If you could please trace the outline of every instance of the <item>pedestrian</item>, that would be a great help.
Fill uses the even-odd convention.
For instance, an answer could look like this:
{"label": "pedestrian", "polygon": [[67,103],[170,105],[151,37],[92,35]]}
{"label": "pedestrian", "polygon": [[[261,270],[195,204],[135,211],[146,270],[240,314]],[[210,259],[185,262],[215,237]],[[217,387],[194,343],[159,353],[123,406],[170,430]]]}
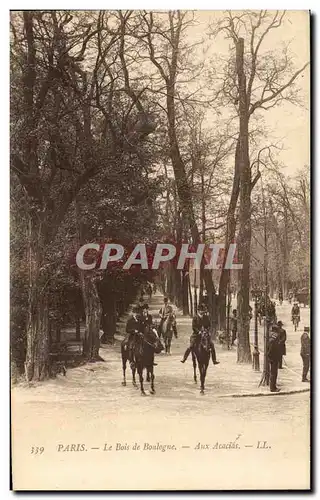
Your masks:
{"label": "pedestrian", "polygon": [[232,337],[231,341],[231,345],[234,345],[234,343],[237,337],[237,311],[235,308],[232,313],[232,317],[230,318]]}
{"label": "pedestrian", "polygon": [[310,329],[309,327],[304,327],[304,330],[302,335],[301,336],[301,349],[300,354],[303,362],[302,381],[303,382],[309,382],[309,379],[307,379],[308,371],[309,373],[310,361],[310,339],[309,335]]}
{"label": "pedestrian", "polygon": [[278,327],[279,337],[279,344],[280,354],[279,365],[279,369],[282,369],[283,367],[283,356],[286,355],[286,337],[287,339],[286,331],[283,327],[283,325],[282,321],[278,321],[277,323]]}
{"label": "pedestrian", "polygon": [[278,392],[281,390],[276,386],[277,379],[279,362],[280,356],[279,341],[279,337],[278,326],[272,326],[271,330],[271,334],[269,339],[268,354],[268,358],[270,365],[270,392]]}

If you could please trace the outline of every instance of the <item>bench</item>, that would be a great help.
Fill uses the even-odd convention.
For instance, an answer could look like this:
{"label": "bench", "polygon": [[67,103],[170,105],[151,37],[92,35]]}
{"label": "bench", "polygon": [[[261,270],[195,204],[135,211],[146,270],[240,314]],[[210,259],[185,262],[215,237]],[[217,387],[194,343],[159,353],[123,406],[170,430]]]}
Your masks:
{"label": "bench", "polygon": [[81,359],[83,356],[83,341],[65,341],[63,342],[55,342],[51,344],[50,349],[49,356],[50,376],[54,376],[61,372],[65,377],[67,369],[67,365],[71,366],[77,360]]}

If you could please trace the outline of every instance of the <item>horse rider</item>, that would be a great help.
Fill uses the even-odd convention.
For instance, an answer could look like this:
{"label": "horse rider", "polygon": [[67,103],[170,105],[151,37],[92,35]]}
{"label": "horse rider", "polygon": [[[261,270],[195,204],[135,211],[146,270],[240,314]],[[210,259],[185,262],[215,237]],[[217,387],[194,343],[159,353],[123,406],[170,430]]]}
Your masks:
{"label": "horse rider", "polygon": [[[199,305],[197,314],[193,317],[192,326],[193,332],[190,338],[190,346],[186,350],[183,358],[180,363],[184,363],[187,359],[194,346],[198,339],[198,336],[202,328],[203,328],[209,332],[210,326],[210,319],[208,314],[205,314],[205,310],[203,306]],[[210,344],[212,360],[213,364],[216,365],[220,363],[220,362],[216,360],[216,354],[214,345],[211,337],[209,341]]]}
{"label": "horse rider", "polygon": [[135,367],[134,366],[133,352],[133,348],[135,341],[139,338],[143,337],[143,325],[141,319],[140,310],[138,306],[134,306],[132,310],[132,316],[128,320],[126,326],[126,332],[128,335],[128,357],[130,364],[131,368]]}
{"label": "horse rider", "polygon": [[[141,327],[142,331],[145,332],[147,327],[150,328],[154,327],[153,326],[153,320],[152,316],[149,312],[149,308],[148,304],[144,304],[142,309],[142,313],[140,317]],[[156,366],[158,365],[154,361],[153,365]]]}
{"label": "horse rider", "polygon": [[286,331],[283,327],[283,325],[282,321],[278,321],[277,323],[279,335],[279,351],[280,349],[279,369],[281,369],[283,368],[282,363],[283,365],[283,356],[286,355],[286,340],[287,338]]}
{"label": "horse rider", "polygon": [[300,308],[298,302],[294,302],[294,304],[291,311],[291,316],[292,322],[294,321],[294,317],[298,317],[300,323]]}
{"label": "horse rider", "polygon": [[307,377],[310,365],[310,336],[309,338],[310,327],[304,327],[304,330],[302,335],[301,336],[301,349],[300,354],[303,362],[302,381],[303,382],[309,382],[309,379]]}
{"label": "horse rider", "polygon": [[270,392],[278,392],[281,390],[276,386],[278,371],[280,356],[279,333],[277,324],[271,327],[271,333],[269,341],[268,350],[267,355],[268,353],[268,358],[270,365]]}
{"label": "horse rider", "polygon": [[164,297],[164,303],[160,310],[159,311],[160,318],[159,329],[160,333],[162,330],[162,326],[166,319],[170,317],[172,321],[174,318],[174,312],[172,306],[169,302],[167,297]]}
{"label": "horse rider", "polygon": [[145,326],[152,326],[153,322],[153,320],[152,316],[149,312],[149,308],[148,304],[143,304],[142,309],[141,319],[141,323]]}
{"label": "horse rider", "polygon": [[172,314],[172,327],[173,333],[176,339],[178,338],[177,326],[176,319],[176,308],[171,298],[170,300],[170,304],[172,308],[173,313]]}

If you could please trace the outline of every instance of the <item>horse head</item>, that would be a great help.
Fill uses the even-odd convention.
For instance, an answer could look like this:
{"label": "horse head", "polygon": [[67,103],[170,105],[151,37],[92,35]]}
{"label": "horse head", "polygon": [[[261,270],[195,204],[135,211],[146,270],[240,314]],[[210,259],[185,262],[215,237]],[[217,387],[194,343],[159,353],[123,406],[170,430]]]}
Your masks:
{"label": "horse head", "polygon": [[159,337],[157,330],[154,326],[150,325],[149,326],[145,332],[145,340],[148,344],[152,346],[156,354],[159,354],[164,348],[164,347]]}

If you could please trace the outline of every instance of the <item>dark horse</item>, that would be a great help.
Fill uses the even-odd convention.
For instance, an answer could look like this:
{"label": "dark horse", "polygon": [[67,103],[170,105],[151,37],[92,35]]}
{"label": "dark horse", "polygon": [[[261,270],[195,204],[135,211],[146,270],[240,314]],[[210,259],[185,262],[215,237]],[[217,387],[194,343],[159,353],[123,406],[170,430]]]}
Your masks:
{"label": "dark horse", "polygon": [[[134,362],[132,368],[132,382],[135,387],[137,387],[135,376],[137,370],[139,376],[141,393],[142,395],[146,395],[143,384],[143,369],[146,369],[147,373],[147,381],[151,381],[151,394],[155,394],[154,381],[154,357],[155,353],[160,353],[164,348],[159,338],[156,330],[151,326],[146,326],[144,333],[137,337],[132,347],[133,353],[133,358]],[[121,350],[123,374],[123,380],[122,385],[126,387],[126,365],[129,358],[129,351],[128,340],[124,339],[121,344]]]}
{"label": "dark horse", "polygon": [[159,332],[159,337],[163,337],[165,348],[165,353],[167,354],[171,354],[171,345],[173,334],[173,318],[169,316],[160,322],[159,329],[158,334]]}
{"label": "dark horse", "polygon": [[202,328],[198,335],[198,337],[192,351],[192,357],[194,372],[194,380],[197,384],[196,367],[196,362],[197,360],[200,376],[200,392],[203,396],[204,392],[204,387],[207,370],[209,364],[210,356],[210,334],[208,330]]}

